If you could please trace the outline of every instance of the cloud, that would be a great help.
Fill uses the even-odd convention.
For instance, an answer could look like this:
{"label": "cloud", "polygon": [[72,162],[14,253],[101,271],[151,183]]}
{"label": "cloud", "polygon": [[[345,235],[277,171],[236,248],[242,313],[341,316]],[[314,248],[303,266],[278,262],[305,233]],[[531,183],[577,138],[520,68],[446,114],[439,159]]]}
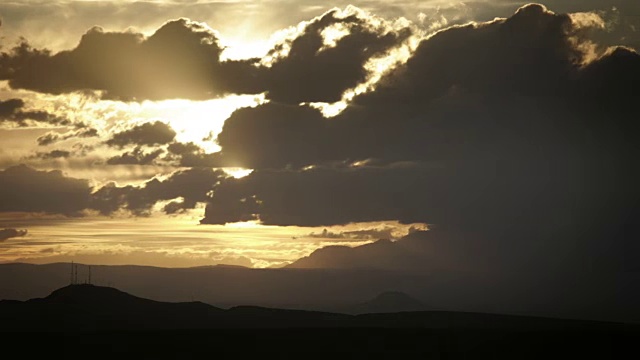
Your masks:
{"label": "cloud", "polygon": [[348,7],[344,10],[334,9],[309,21],[299,24],[296,31],[274,46],[262,61],[267,63],[267,67],[259,67],[256,73],[257,80],[255,92],[267,91],[267,98],[274,101],[290,104],[298,104],[302,102],[335,102],[341,99],[343,92],[365,82],[370,73],[364,65],[372,58],[383,56],[392,49],[399,46],[414,34],[408,24],[399,25],[366,13],[354,7]]}
{"label": "cloud", "polygon": [[156,159],[165,151],[161,149],[157,149],[149,152],[144,152],[140,146],[137,146],[134,150],[126,152],[118,156],[112,157],[107,160],[107,165],[149,165],[153,164]]}
{"label": "cloud", "polygon": [[127,145],[151,145],[168,144],[175,138],[176,132],[168,125],[159,121],[151,123],[145,123],[115,134],[105,143],[108,145],[121,148]]}
{"label": "cloud", "polygon": [[168,153],[164,160],[171,162],[177,162],[177,166],[188,167],[221,167],[222,164],[217,153],[208,154],[200,147],[192,142],[188,143],[173,142],[167,147]]}
{"label": "cloud", "polygon": [[0,171],[0,181],[3,185],[0,189],[0,212],[30,212],[56,214],[61,214],[75,217],[88,207],[90,201],[91,189],[87,180],[65,177],[60,170],[50,171],[39,171],[20,164]]}
{"label": "cloud", "polygon": [[92,28],[84,35],[75,49],[67,51],[62,51],[54,55],[29,48],[21,52],[15,50],[10,54],[5,54],[6,62],[12,65],[12,72],[2,77],[8,79],[11,87],[34,90],[47,93],[58,94],[87,89],[104,91],[106,97],[127,100],[180,98],[203,99],[216,97],[222,93],[216,87],[216,74],[218,59],[222,50],[216,33],[206,25],[185,19],[180,19],[167,22],[149,37],[133,32],[107,32],[98,27]]}
{"label": "cloud", "polygon": [[60,150],[53,150],[49,152],[40,152],[36,153],[35,158],[40,158],[44,160],[63,158],[67,158],[71,156],[71,152],[70,151]]}
{"label": "cloud", "polygon": [[[511,18],[484,23],[452,27],[422,41],[408,62],[381,80],[375,91],[356,97],[351,106],[337,117],[325,119],[310,108],[272,103],[237,111],[226,121],[217,139],[222,148],[221,159],[225,165],[252,168],[280,168],[287,166],[297,168],[332,161],[360,161],[373,158],[388,161],[430,161],[457,153],[461,156],[483,141],[485,150],[492,141],[485,141],[488,136],[504,145],[507,140],[517,145],[516,136],[531,136],[551,129],[541,129],[546,125],[553,127],[552,122],[542,122],[536,133],[528,134],[523,127],[534,126],[536,116],[558,116],[562,108],[583,111],[583,101],[598,101],[597,96],[608,96],[605,92],[585,98],[583,86],[594,89],[585,78],[598,63],[606,62],[610,56],[604,56],[584,67],[584,33],[575,27],[569,15],[553,14],[538,4],[522,8]],[[531,108],[531,115],[516,113],[520,109]],[[507,114],[510,110],[517,121],[510,121]],[[630,51],[628,66],[634,67]],[[618,85],[632,83],[621,79]],[[540,102],[546,106],[536,107],[535,102]],[[555,96],[556,104],[547,100]],[[505,130],[515,134],[510,138]],[[490,119],[479,118],[481,113]]]}
{"label": "cloud", "polygon": [[222,182],[215,189],[206,211],[203,223],[220,224],[239,221],[258,220],[271,225],[325,226],[372,221],[397,220],[406,224],[423,222],[434,209],[424,205],[430,202],[430,195],[425,190],[429,185],[430,168],[423,166],[399,165],[385,168],[368,167],[363,169],[345,168],[340,169],[328,168],[316,168],[303,171],[256,171],[245,177],[238,179],[229,178]]}
{"label": "cloud", "polygon": [[95,189],[91,187],[88,180],[67,177],[60,171],[40,171],[24,165],[19,165],[0,171],[0,183],[4,184],[0,190],[0,212],[22,212],[56,214],[68,216],[85,216],[88,210],[94,210],[104,215],[110,215],[119,211],[128,211],[135,215],[146,216],[158,202],[166,201],[163,211],[170,214],[195,208],[198,203],[205,203],[218,183],[229,176],[221,170],[214,170],[210,168],[197,168],[176,171],[163,179],[154,178],[139,186],[128,186],[118,187],[114,182]]}
{"label": "cloud", "polygon": [[66,119],[41,110],[23,110],[25,103],[22,99],[14,98],[15,99],[0,100],[0,123],[5,122],[9,122],[14,123],[19,126],[28,126],[30,121],[31,122],[45,123],[57,125],[70,125],[70,122]]}
{"label": "cloud", "polygon": [[[309,107],[305,107],[275,103],[269,103],[258,107],[240,109],[233,113],[225,123],[222,131],[217,138],[218,144],[222,147],[221,160],[224,165],[236,167],[251,168],[262,168],[266,167],[281,168],[289,165],[297,168],[320,161],[330,159],[330,136],[327,122],[318,111]],[[333,159],[341,159],[340,155],[335,154]]]}
{"label": "cloud", "polygon": [[70,150],[64,150],[56,149],[49,151],[42,152],[38,151],[33,154],[29,156],[24,157],[23,160],[35,160],[33,159],[46,160],[69,159],[73,157],[83,157],[95,149],[91,146],[81,143],[77,143],[72,146]]}
{"label": "cloud", "polygon": [[74,138],[86,138],[97,137],[98,133],[96,129],[90,128],[83,128],[78,130],[69,131],[65,133],[49,132],[37,138],[38,145],[42,146],[46,146],[61,141]]}
{"label": "cloud", "polygon": [[108,32],[96,26],[84,34],[76,48],[52,54],[48,51],[35,49],[24,42],[0,58],[9,70],[0,74],[0,79],[7,79],[13,89],[27,89],[45,93],[58,94],[87,90],[103,91],[103,97],[128,101],[158,100],[175,98],[198,100],[217,98],[229,93],[266,93],[269,100],[296,104],[302,102],[332,102],[340,100],[344,91],[364,82],[371,73],[365,66],[371,58],[383,56],[406,41],[413,33],[408,23],[394,23],[366,13],[354,7],[348,7],[344,10],[335,9],[289,30],[289,36],[276,43],[264,59],[221,61],[220,56],[223,50],[218,33],[205,24],[183,18],[169,21],[148,37],[136,32]]}
{"label": "cloud", "polygon": [[[395,239],[400,237],[396,228],[391,226],[382,226],[384,227],[367,229],[343,231],[332,231],[325,228],[320,232],[313,232],[307,235],[309,237],[323,239],[338,239],[357,240],[359,241],[364,240]],[[418,231],[416,227],[412,226],[407,229],[408,233],[412,233]]]}
{"label": "cloud", "polygon": [[0,230],[0,242],[2,242],[12,238],[21,237],[23,237],[27,235],[28,231],[25,229],[19,229],[8,228]]}
{"label": "cloud", "polygon": [[98,211],[102,214],[108,215],[119,210],[127,210],[137,215],[147,215],[155,204],[160,201],[180,200],[172,201],[165,206],[163,210],[167,213],[175,213],[195,208],[197,204],[206,202],[217,183],[228,176],[222,171],[209,168],[194,168],[175,172],[163,180],[155,178],[138,187],[132,186],[118,187],[113,183],[104,186],[93,193],[90,208]]}
{"label": "cloud", "polygon": [[[632,266],[634,219],[639,195],[634,184],[640,178],[633,161],[639,153],[633,136],[639,129],[633,116],[639,95],[636,85],[640,80],[640,56],[629,48],[615,47],[594,56],[583,47],[591,40],[569,15],[556,14],[539,5],[522,6],[511,18],[451,27],[423,40],[407,62],[381,79],[375,90],[356,97],[346,110],[330,120],[305,107],[271,103],[233,113],[218,138],[223,164],[258,169],[244,179],[226,179],[215,190],[202,223],[221,223],[258,219],[266,224],[283,225],[322,226],[369,221],[398,220],[404,223],[430,223],[444,232],[461,232],[457,238],[472,237],[480,246],[477,256],[516,266],[533,266],[544,258],[549,267],[578,266],[592,266],[618,269]],[[399,163],[411,166],[390,166]]]}

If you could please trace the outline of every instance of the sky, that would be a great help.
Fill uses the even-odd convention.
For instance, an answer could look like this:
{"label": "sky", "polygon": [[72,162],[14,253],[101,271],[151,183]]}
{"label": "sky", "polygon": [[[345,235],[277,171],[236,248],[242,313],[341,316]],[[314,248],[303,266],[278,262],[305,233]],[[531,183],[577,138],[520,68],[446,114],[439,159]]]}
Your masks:
{"label": "sky", "polygon": [[[573,2],[550,0],[541,5],[509,0],[431,1],[197,1],[58,1],[21,0],[0,2],[0,262],[46,263],[72,261],[96,264],[130,264],[179,267],[225,264],[264,268],[285,266],[326,246],[362,247],[379,239],[399,240],[427,230],[437,238],[425,254],[444,268],[505,271],[541,269],[568,272],[586,268],[607,271],[637,271],[638,180],[636,139],[640,73],[640,4],[634,0]],[[374,258],[382,262],[394,254],[383,251]]]}

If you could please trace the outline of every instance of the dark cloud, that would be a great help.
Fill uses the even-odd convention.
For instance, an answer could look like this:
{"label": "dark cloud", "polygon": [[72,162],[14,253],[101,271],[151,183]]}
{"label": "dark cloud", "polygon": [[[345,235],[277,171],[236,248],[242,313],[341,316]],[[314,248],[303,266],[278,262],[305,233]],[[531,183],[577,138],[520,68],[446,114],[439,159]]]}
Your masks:
{"label": "dark cloud", "polygon": [[[364,82],[369,74],[365,67],[366,62],[370,59],[384,54],[404,41],[413,34],[409,27],[394,29],[391,24],[381,19],[379,24],[369,15],[351,8],[344,11],[334,9],[308,22],[296,37],[277,44],[267,55],[276,59],[270,67],[259,67],[253,72],[254,77],[253,82],[243,78],[244,84],[256,84],[252,92],[260,92],[267,91],[267,97],[274,101],[292,104],[304,102],[332,102],[339,101],[344,91]],[[334,45],[325,46],[326,33],[333,30],[345,32],[343,37],[336,41]],[[286,53],[285,57],[278,54],[282,52]]]}
{"label": "dark cloud", "polygon": [[[8,80],[11,87],[56,94],[85,90],[102,90],[106,98],[129,100],[184,98],[200,100],[214,98],[230,93],[266,93],[270,100],[296,104],[302,102],[331,102],[339,100],[344,91],[365,81],[369,73],[364,66],[369,59],[383,55],[406,40],[412,33],[409,27],[395,27],[389,22],[350,8],[344,11],[334,9],[304,24],[297,33],[275,45],[266,57],[272,60],[254,59],[235,61],[220,61],[222,48],[217,33],[203,24],[182,18],[167,22],[149,37],[134,32],[107,32],[97,26],[89,30],[74,49],[53,54],[45,50],[37,50],[24,43],[7,53],[2,53],[1,64],[8,69],[1,73],[0,78]],[[335,28],[346,33],[343,37],[336,41],[334,46],[325,46],[326,32]]]}
{"label": "dark cloud", "polygon": [[149,152],[144,152],[140,146],[137,146],[134,150],[126,152],[118,156],[113,157],[108,159],[107,162],[108,165],[149,165],[153,164],[156,159],[165,151],[161,149],[157,149]]}
{"label": "dark cloud", "polygon": [[38,145],[42,146],[46,146],[61,141],[73,138],[84,138],[97,137],[98,133],[96,129],[90,128],[82,128],[82,129],[71,131],[64,133],[53,132],[49,132],[37,138]]}
{"label": "dark cloud", "polygon": [[221,155],[224,165],[248,168],[281,168],[287,166],[300,167],[332,158],[342,160],[341,154],[331,152],[332,145],[340,145],[331,143],[329,128],[331,124],[315,109],[293,105],[285,105],[277,103],[269,103],[259,107],[239,109],[226,121],[221,132],[218,137],[218,142],[222,149]]}
{"label": "dark cloud", "polygon": [[387,168],[345,169],[319,168],[302,171],[256,171],[248,176],[238,179],[227,179],[217,187],[206,211],[204,223],[224,224],[230,222],[254,220],[259,219],[266,224],[278,225],[323,226],[360,222],[398,219],[405,223],[421,222],[431,214],[424,214],[434,210],[423,205],[430,203],[429,195],[425,190],[431,171],[427,167],[399,165]]}
{"label": "dark cloud", "polygon": [[167,213],[174,213],[193,208],[199,203],[207,202],[211,192],[218,183],[227,176],[224,172],[207,168],[196,168],[178,171],[163,180],[153,179],[138,187],[131,186],[119,187],[112,183],[101,188],[92,194],[91,208],[97,210],[101,213],[107,215],[121,209],[130,211],[138,215],[146,215],[157,202],[182,198],[167,204],[163,210]]}
{"label": "dark cloud", "polygon": [[140,33],[126,32],[107,32],[96,26],[84,35],[75,49],[58,53],[54,55],[44,54],[25,55],[19,58],[7,56],[13,65],[11,73],[4,76],[13,88],[22,88],[43,92],[57,94],[88,89],[105,91],[106,97],[122,99],[155,99],[178,98],[204,99],[215,97],[221,93],[215,86],[215,77],[219,56],[222,49],[214,32],[203,24],[184,19],[178,19],[166,23],[147,39]]}
{"label": "dark cloud", "polygon": [[25,39],[21,39],[20,43],[15,46],[8,52],[4,52],[0,53],[0,79],[5,80],[11,79],[25,64],[33,62],[42,61],[50,56],[50,52],[47,50],[41,50],[32,48]]}
{"label": "dark cloud", "polygon": [[177,133],[168,125],[159,121],[151,123],[145,123],[115,134],[105,143],[109,145],[122,148],[127,145],[152,145],[167,144],[173,141]]}
{"label": "dark cloud", "polygon": [[26,229],[19,229],[7,228],[9,229],[4,229],[0,230],[0,242],[2,242],[11,238],[22,237],[26,236],[28,232]]}
{"label": "dark cloud", "polygon": [[70,151],[60,150],[53,150],[49,152],[38,152],[35,156],[36,158],[40,158],[44,160],[63,158],[67,158],[71,156],[71,152]]}
{"label": "dark cloud", "polygon": [[77,143],[72,146],[70,150],[63,150],[57,149],[49,151],[43,152],[39,151],[32,155],[24,158],[27,160],[32,159],[48,160],[63,159],[67,159],[73,157],[79,157],[86,156],[90,152],[95,149],[91,146],[81,143]]}
{"label": "dark cloud", "polygon": [[61,171],[39,171],[23,165],[19,165],[0,171],[0,208],[0,212],[29,212],[59,214],[75,216],[88,207],[90,201],[91,189],[87,180],[65,177]]}
{"label": "dark cloud", "polygon": [[187,167],[221,167],[221,164],[218,153],[208,154],[200,147],[193,143],[183,143],[173,142],[167,147],[168,153],[164,160],[177,163],[178,166]]}
{"label": "dark cloud", "polygon": [[22,99],[17,99],[0,100],[0,123],[5,122],[11,122],[16,124],[19,126],[27,126],[29,121],[39,122],[60,125],[70,125],[71,123],[66,119],[41,110],[23,110],[25,103]]}
{"label": "dark cloud", "polygon": [[[557,116],[560,111],[583,110],[582,102],[593,99],[579,96],[589,81],[582,81],[589,72],[581,66],[583,60],[582,45],[587,43],[580,28],[575,28],[569,16],[550,13],[540,6],[533,5],[521,9],[511,18],[483,24],[454,27],[423,41],[407,64],[383,79],[376,91],[357,97],[353,105],[336,118],[325,119],[311,109],[273,104],[236,111],[227,122],[218,138],[225,165],[257,168],[301,167],[328,161],[355,161],[375,158],[389,161],[432,160],[457,153],[466,157],[464,149],[490,144],[486,137],[502,135],[500,142],[511,141],[518,146],[517,136],[534,136],[553,129],[552,121],[538,122],[531,120],[536,116]],[[534,109],[532,114],[513,114],[516,119],[512,121],[505,112],[516,112],[526,106]],[[527,135],[527,127],[539,126],[534,133]],[[476,113],[482,112],[491,119],[481,119]],[[596,63],[607,62],[606,57]],[[620,83],[632,84],[628,79]],[[592,97],[607,95],[594,93]]]}
{"label": "dark cloud", "polygon": [[[335,118],[324,119],[309,108],[272,104],[237,111],[225,124],[219,139],[223,164],[259,169],[245,178],[225,180],[215,191],[202,223],[224,223],[258,218],[266,224],[319,226],[381,220],[398,220],[404,223],[424,222],[436,225],[441,232],[460,232],[459,240],[470,236],[480,245],[476,256],[522,267],[543,261],[550,267],[562,267],[564,257],[567,264],[611,268],[631,267],[637,232],[633,224],[640,195],[635,185],[640,178],[634,159],[639,155],[634,136],[639,130],[634,114],[640,94],[636,85],[640,80],[640,56],[632,50],[617,47],[593,57],[585,30],[567,15],[555,14],[536,4],[520,8],[511,18],[450,28],[422,41],[408,62],[381,80],[375,91],[357,97],[348,109]],[[339,168],[335,164],[354,164],[362,160],[374,165]],[[309,170],[300,170],[307,165],[333,164]],[[412,166],[388,166],[398,162],[410,162]]]}
{"label": "dark cloud", "polygon": [[160,201],[176,200],[167,205],[163,210],[167,213],[174,213],[195,208],[197,204],[206,202],[217,184],[228,176],[222,171],[209,168],[188,169],[175,172],[165,179],[152,179],[140,186],[130,186],[118,187],[113,182],[95,190],[90,187],[88,180],[71,178],[63,175],[61,171],[38,171],[23,164],[0,171],[0,181],[3,185],[0,189],[0,212],[24,212],[58,214],[70,216],[82,216],[85,210],[95,210],[105,215],[109,215],[119,210],[129,211],[136,215],[148,215],[154,205]]}

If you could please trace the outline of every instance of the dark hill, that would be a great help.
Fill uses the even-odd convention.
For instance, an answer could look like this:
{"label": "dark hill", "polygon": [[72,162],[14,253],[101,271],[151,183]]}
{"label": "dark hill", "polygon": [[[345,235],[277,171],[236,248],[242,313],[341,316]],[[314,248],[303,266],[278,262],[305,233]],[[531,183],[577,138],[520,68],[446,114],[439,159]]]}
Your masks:
{"label": "dark hill", "polygon": [[56,332],[110,330],[174,330],[288,328],[393,328],[503,330],[511,331],[578,330],[605,330],[636,329],[636,325],[490,314],[435,311],[417,311],[425,308],[424,304],[400,292],[389,292],[381,294],[371,301],[358,305],[358,316],[324,312],[278,309],[250,306],[240,306],[224,310],[199,302],[171,303],[154,301],[134,296],[113,288],[90,285],[71,285],[52,292],[48,297],[24,301],[0,301],[0,331],[39,331]]}
{"label": "dark hill", "polygon": [[55,291],[45,298],[29,300],[25,302],[9,301],[0,301],[0,316],[4,323],[2,327],[6,329],[23,330],[88,330],[113,329],[171,329],[180,328],[184,329],[208,327],[213,318],[222,314],[223,310],[201,302],[167,303],[140,298],[112,288],[84,284],[80,285],[70,285]]}
{"label": "dark hill", "polygon": [[420,301],[404,293],[396,291],[389,291],[380,294],[369,301],[341,309],[341,312],[353,314],[384,313],[411,312],[435,310],[435,309],[429,307]]}

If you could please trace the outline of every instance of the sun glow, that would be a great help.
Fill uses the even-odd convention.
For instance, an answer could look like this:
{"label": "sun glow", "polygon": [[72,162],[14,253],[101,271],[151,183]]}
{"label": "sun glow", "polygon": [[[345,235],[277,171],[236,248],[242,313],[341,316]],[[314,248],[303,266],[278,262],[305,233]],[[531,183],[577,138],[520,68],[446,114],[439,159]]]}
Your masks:
{"label": "sun glow", "polygon": [[272,45],[269,42],[260,40],[256,41],[249,41],[232,40],[223,42],[225,47],[221,55],[221,61],[248,59],[253,58],[261,58],[267,54]]}
{"label": "sun glow", "polygon": [[237,179],[242,178],[249,175],[253,172],[253,169],[235,168],[224,168],[223,171],[229,175]]}
{"label": "sun glow", "polygon": [[168,100],[156,102],[146,102],[142,105],[144,109],[141,114],[147,118],[158,118],[167,122],[177,133],[176,140],[185,143],[192,142],[198,145],[207,153],[217,152],[221,149],[215,142],[216,136],[221,132],[224,122],[235,110],[245,107],[253,107],[265,102],[264,94],[257,95],[234,95],[219,99],[205,101],[175,100]]}

